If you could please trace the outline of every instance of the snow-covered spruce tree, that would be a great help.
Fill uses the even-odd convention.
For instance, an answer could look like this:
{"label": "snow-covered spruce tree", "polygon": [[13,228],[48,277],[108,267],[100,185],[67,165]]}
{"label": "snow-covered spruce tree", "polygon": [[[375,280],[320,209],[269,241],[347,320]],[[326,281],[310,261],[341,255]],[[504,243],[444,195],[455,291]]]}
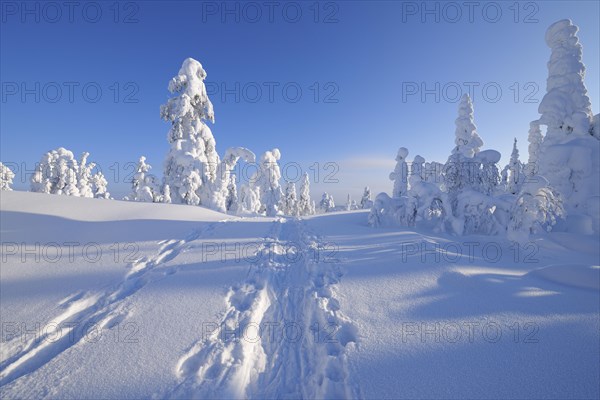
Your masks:
{"label": "snow-covered spruce tree", "polygon": [[213,135],[205,121],[214,122],[214,116],[213,107],[207,95],[204,81],[207,75],[200,62],[188,57],[184,62],[177,76],[171,79],[168,90],[174,95],[166,104],[161,107],[161,117],[172,124],[168,136],[170,150],[165,160],[164,169],[164,183],[169,185],[173,203],[181,203],[194,205],[210,203],[211,183],[215,181],[216,170],[219,160]]}
{"label": "snow-covered spruce tree", "polygon": [[9,168],[2,163],[0,161],[0,190],[11,191],[12,191],[11,185],[13,184],[13,180],[15,175],[10,168]]}
{"label": "snow-covered spruce tree", "polygon": [[468,95],[463,95],[459,107],[455,133],[455,146],[444,168],[442,187],[447,194],[447,200],[451,206],[443,205],[442,209],[451,209],[452,215],[446,215],[445,227],[440,230],[448,229],[459,235],[466,234],[495,234],[502,230],[494,214],[496,208],[493,197],[501,178],[496,164],[500,159],[500,153],[494,150],[479,151],[483,143],[477,132],[473,114],[473,107]]}
{"label": "snow-covered spruce tree", "polygon": [[525,165],[524,170],[526,176],[531,176],[536,175],[539,169],[538,166],[538,161],[541,145],[543,141],[543,138],[539,124],[535,121],[530,123],[530,128],[528,132],[528,143],[529,141],[528,150],[528,163]]}
{"label": "snow-covered spruce tree", "polygon": [[261,208],[260,197],[256,190],[248,184],[243,184],[240,188],[239,195],[239,199],[237,209],[237,213],[241,215],[249,214],[250,215],[257,215]]}
{"label": "snow-covered spruce tree", "polygon": [[535,176],[535,179],[529,179],[523,184],[519,193],[510,211],[510,218],[507,228],[507,237],[511,240],[522,243],[529,241],[530,235],[545,232],[549,232],[559,219],[564,216],[564,211],[560,195],[549,186],[549,182],[544,178],[540,176]]}
{"label": "snow-covered spruce tree", "polygon": [[279,211],[279,207],[282,196],[282,190],[280,185],[281,173],[278,161],[281,156],[280,151],[276,148],[270,151],[266,151],[262,156],[257,171],[250,180],[253,187],[259,195],[261,204],[261,208],[258,212],[263,213],[267,216],[276,216]]}
{"label": "snow-covered spruce tree", "polygon": [[95,167],[95,163],[88,164],[87,161],[89,154],[88,152],[83,152],[79,163],[78,180],[77,185],[80,197],[86,197],[90,198],[94,196],[92,185],[92,171]]}
{"label": "snow-covered spruce tree", "polygon": [[551,51],[548,67],[547,92],[541,102],[538,110],[541,115],[539,119],[532,123],[546,126],[546,133],[540,146],[537,158],[539,174],[549,180],[549,186],[559,192],[564,203],[565,213],[569,220],[574,221],[587,218],[596,232],[600,230],[600,161],[600,137],[595,134],[597,117],[593,116],[590,102],[584,82],[585,68],[582,62],[582,47],[576,35],[578,28],[572,24],[570,20],[561,20],[551,25],[546,32],[545,40]]}
{"label": "snow-covered spruce tree", "polygon": [[353,210],[353,202],[349,193],[347,196],[347,200],[345,205],[345,209],[346,211],[350,211]]}
{"label": "snow-covered spruce tree", "polygon": [[408,150],[402,146],[398,151],[396,158],[397,163],[394,171],[390,173],[389,177],[394,183],[392,195],[393,198],[399,198],[406,195],[408,191],[408,176],[409,174],[408,165],[406,161],[406,157],[408,156]]}
{"label": "snow-covered spruce tree", "polygon": [[110,194],[107,190],[107,186],[108,182],[101,171],[99,171],[91,177],[92,189],[94,198],[111,199]]}
{"label": "snow-covered spruce tree", "polygon": [[227,211],[233,214],[237,213],[238,209],[238,203],[239,201],[237,191],[236,178],[235,174],[230,174],[229,183],[227,187],[226,206]]}
{"label": "snow-covered spruce tree", "polygon": [[464,94],[459,102],[458,116],[455,122],[456,127],[455,132],[455,147],[444,168],[444,182],[453,202],[458,192],[468,188],[473,188],[477,183],[477,171],[480,166],[473,157],[480,151],[480,149],[483,143],[476,130],[476,126],[474,122],[474,115],[472,103],[468,94]]}
{"label": "snow-covered spruce tree", "polygon": [[222,212],[230,211],[227,206],[230,193],[232,171],[240,158],[249,163],[255,163],[255,157],[254,153],[247,149],[242,147],[232,147],[227,150],[223,159],[218,164],[216,171],[215,177],[211,184],[210,196],[208,203],[205,203],[208,207],[216,210]]}
{"label": "snow-covered spruce tree", "polygon": [[172,201],[171,196],[170,187],[168,184],[164,184],[162,185],[161,196],[161,203],[170,204]]}
{"label": "snow-covered spruce tree", "polygon": [[309,178],[308,173],[305,172],[303,176],[302,184],[300,188],[300,193],[297,206],[299,215],[311,215],[315,214],[315,207],[314,203],[311,199],[310,192],[310,182]]}
{"label": "snow-covered spruce tree", "polygon": [[455,134],[455,144],[456,146],[452,153],[458,153],[467,158],[471,158],[477,153],[478,153],[483,143],[477,132],[475,123],[474,122],[474,115],[473,106],[469,94],[464,94],[461,99],[459,105],[458,116],[455,122],[456,127]]}
{"label": "snow-covered spruce tree", "polygon": [[577,37],[578,27],[572,24],[571,20],[565,19],[552,24],[547,30],[545,37],[546,44],[551,48],[551,55],[548,64],[547,92],[540,103],[538,110],[541,115],[538,123],[547,126],[546,137],[547,141],[564,142],[565,137],[572,134],[582,136],[590,135],[593,118],[590,101],[583,80],[585,76],[585,67],[582,61],[582,47]]}
{"label": "snow-covered spruce tree", "polygon": [[333,197],[326,192],[324,192],[320,201],[319,206],[320,210],[324,213],[332,211],[335,207],[335,203]]}
{"label": "snow-covered spruce tree", "polygon": [[148,173],[152,166],[146,163],[146,158],[142,155],[139,160],[134,174],[132,180],[132,194],[127,198],[131,201],[146,202],[157,202],[161,199],[157,189],[154,177],[149,174]]}
{"label": "snow-covered spruce tree", "polygon": [[525,179],[525,172],[524,165],[520,162],[519,157],[519,152],[517,146],[517,138],[514,139],[513,148],[510,160],[508,165],[506,165],[502,172],[502,182],[506,185],[506,189],[509,193],[513,194],[517,194],[520,190],[521,185]]}
{"label": "snow-covered spruce tree", "polygon": [[61,147],[55,150],[50,151],[43,155],[31,179],[31,191],[44,193],[74,196],[79,196],[79,190],[77,184],[79,173],[79,169],[78,164],[71,151]]}
{"label": "snow-covered spruce tree", "polygon": [[297,200],[296,188],[295,183],[291,181],[288,181],[285,188],[284,195],[282,201],[282,210],[285,215],[294,216],[299,216],[298,199]]}
{"label": "snow-covered spruce tree", "polygon": [[370,209],[373,205],[371,190],[370,190],[369,186],[366,186],[364,190],[363,195],[361,199],[360,206],[361,209]]}

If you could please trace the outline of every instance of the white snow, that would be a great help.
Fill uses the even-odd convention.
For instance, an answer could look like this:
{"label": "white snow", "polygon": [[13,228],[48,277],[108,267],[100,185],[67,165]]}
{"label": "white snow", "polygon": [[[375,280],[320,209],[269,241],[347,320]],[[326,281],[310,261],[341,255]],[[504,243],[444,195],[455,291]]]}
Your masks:
{"label": "white snow", "polygon": [[[519,248],[507,241],[481,236],[454,237],[394,227],[374,229],[366,225],[368,210],[323,214],[302,219],[280,218],[236,218],[200,207],[165,204],[128,202],[17,192],[0,192],[2,244],[1,282],[2,348],[0,363],[0,382],[3,398],[439,398],[598,398],[600,293],[597,286],[598,237],[561,232]],[[49,262],[53,253],[43,252],[43,244],[77,242],[72,262],[65,253],[58,262]],[[81,253],[85,243],[95,243],[105,254],[95,263]],[[111,249],[128,244],[136,246],[132,258],[126,250],[115,260]]]}

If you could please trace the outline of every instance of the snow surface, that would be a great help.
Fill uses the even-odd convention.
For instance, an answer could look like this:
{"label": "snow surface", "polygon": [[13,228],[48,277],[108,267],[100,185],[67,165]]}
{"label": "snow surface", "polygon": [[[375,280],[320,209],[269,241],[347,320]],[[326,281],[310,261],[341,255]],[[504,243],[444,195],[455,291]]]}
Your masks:
{"label": "snow surface", "polygon": [[[600,293],[596,283],[599,263],[598,236],[558,232],[521,247],[493,237],[475,236],[456,237],[393,227],[373,229],[367,225],[368,210],[324,214],[301,219],[283,218],[236,218],[203,208],[178,205],[125,202],[18,192],[0,192],[2,255],[0,287],[2,334],[0,365],[1,398],[408,398],[599,398],[600,348]],[[31,251],[38,254],[49,243],[78,242],[73,261],[65,255],[52,264],[45,253],[36,261]],[[235,341],[235,328],[251,328],[269,323],[273,330],[258,337],[254,330]],[[81,248],[92,241],[104,251],[96,263],[82,255]],[[114,258],[113,248],[135,245],[132,258],[126,250]],[[302,330],[301,336],[283,332],[284,322]],[[94,327],[101,336],[84,335],[83,327]],[[16,251],[12,244],[26,245],[30,252]],[[29,333],[19,331],[22,322]]]}

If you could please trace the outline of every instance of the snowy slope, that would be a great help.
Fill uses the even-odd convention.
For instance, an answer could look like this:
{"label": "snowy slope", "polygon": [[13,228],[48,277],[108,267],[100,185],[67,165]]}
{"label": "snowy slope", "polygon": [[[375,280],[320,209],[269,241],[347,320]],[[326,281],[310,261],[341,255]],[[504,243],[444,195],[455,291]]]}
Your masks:
{"label": "snowy slope", "polygon": [[599,268],[598,237],[559,233],[522,247],[488,237],[451,237],[397,229],[369,229],[364,211],[327,214],[304,219],[235,218],[198,207],[123,202],[1,191],[2,263],[0,269],[2,344],[0,360],[1,398],[301,398],[599,398]]}

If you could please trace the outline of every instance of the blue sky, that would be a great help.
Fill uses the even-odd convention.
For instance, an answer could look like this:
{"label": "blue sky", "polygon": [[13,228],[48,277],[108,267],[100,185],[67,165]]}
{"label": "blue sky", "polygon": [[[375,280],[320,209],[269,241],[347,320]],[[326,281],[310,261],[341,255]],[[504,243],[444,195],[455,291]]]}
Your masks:
{"label": "blue sky", "polygon": [[[2,84],[0,160],[32,169],[44,152],[62,146],[78,154],[87,150],[109,178],[109,190],[118,197],[127,193],[127,184],[123,182],[139,155],[145,155],[159,177],[168,147],[166,136],[169,126],[159,118],[159,107],[170,97],[166,87],[187,56],[200,60],[208,74],[209,90],[217,118],[212,128],[220,155],[230,146],[245,146],[258,154],[277,146],[292,178],[297,164],[314,177],[313,198],[326,189],[342,202],[348,192],[357,198],[366,184],[376,192],[392,189],[387,178],[399,146],[410,149],[409,160],[418,153],[428,160],[445,161],[453,145],[458,93],[473,87],[476,125],[486,147],[499,150],[507,161],[514,136],[519,140],[522,159],[526,160],[528,122],[538,117],[537,106],[545,92],[546,66],[550,53],[544,41],[544,31],[554,21],[569,17],[579,28],[587,70],[586,83],[595,113],[599,113],[599,5],[598,1],[478,2],[471,17],[463,2],[427,2],[428,14],[420,2],[280,2],[271,7],[269,2],[170,2],[150,1],[114,3],[110,2],[82,2],[71,11],[61,1],[59,10],[42,2],[2,2],[0,71]],[[28,183],[21,181],[22,171],[17,171],[16,189],[27,189]],[[423,84],[431,92],[420,98]],[[323,182],[328,173],[337,182]],[[407,90],[417,87],[420,93],[410,95]]]}

